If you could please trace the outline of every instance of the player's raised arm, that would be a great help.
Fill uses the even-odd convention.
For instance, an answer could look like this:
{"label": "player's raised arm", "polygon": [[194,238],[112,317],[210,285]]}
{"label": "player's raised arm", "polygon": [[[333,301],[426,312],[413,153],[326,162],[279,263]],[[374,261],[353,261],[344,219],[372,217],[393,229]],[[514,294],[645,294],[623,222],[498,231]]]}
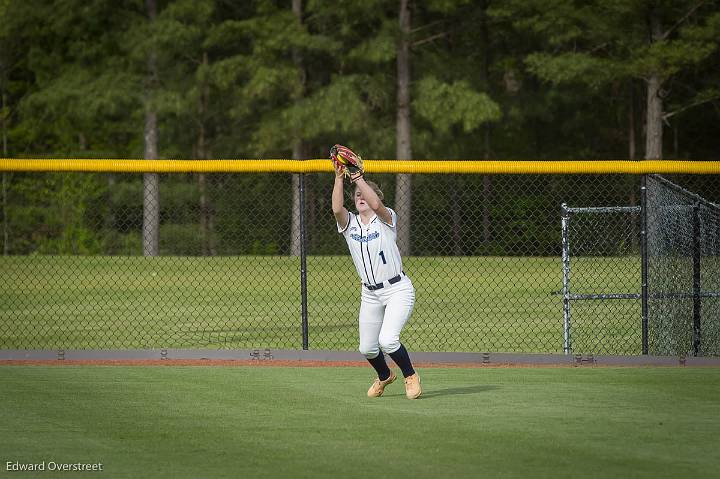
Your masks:
{"label": "player's raised arm", "polygon": [[338,225],[344,227],[348,224],[349,218],[348,210],[343,206],[344,198],[343,171],[339,165],[335,165],[335,177],[332,195],[332,209]]}
{"label": "player's raised arm", "polygon": [[386,208],[378,195],[373,189],[365,180],[362,174],[356,175],[358,176],[353,175],[352,179],[357,189],[362,195],[363,198],[368,205],[383,222],[387,224],[392,224],[392,217],[390,211]]}

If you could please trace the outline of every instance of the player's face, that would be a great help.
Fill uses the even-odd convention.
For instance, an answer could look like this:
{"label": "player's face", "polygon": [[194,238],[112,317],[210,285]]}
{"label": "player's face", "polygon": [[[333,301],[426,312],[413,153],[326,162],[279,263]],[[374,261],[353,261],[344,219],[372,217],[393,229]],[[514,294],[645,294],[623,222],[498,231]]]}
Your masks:
{"label": "player's face", "polygon": [[354,193],[354,200],[357,211],[360,213],[369,209],[369,206],[363,197],[362,194],[359,189],[356,189]]}

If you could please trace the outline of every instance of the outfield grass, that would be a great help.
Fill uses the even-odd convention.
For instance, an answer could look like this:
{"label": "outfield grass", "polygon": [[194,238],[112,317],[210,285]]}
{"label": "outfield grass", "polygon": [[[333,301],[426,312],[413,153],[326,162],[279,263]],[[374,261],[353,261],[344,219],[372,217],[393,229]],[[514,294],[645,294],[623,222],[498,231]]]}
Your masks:
{"label": "outfield grass", "polygon": [[[717,477],[720,465],[716,442],[720,424],[717,399],[720,392],[720,368],[696,368],[426,369],[420,371],[425,389],[424,397],[413,402],[405,399],[401,382],[391,385],[383,398],[369,399],[364,396],[371,377],[369,368],[189,367],[4,367],[0,367],[0,467],[0,476],[7,477],[6,462],[103,463],[103,473],[82,473],[82,477],[265,478],[299,477],[556,478],[698,478]],[[37,475],[13,474],[19,477],[70,477],[46,472]]]}
{"label": "outfield grass", "polygon": [[[276,348],[301,349],[300,266],[299,258],[266,256],[246,257],[65,257],[27,256],[0,258],[0,349],[187,348]],[[404,264],[418,291],[414,314],[404,333],[404,341],[414,350],[437,351],[492,351],[561,352],[563,347],[562,286],[562,270],[559,258],[491,257],[409,257]],[[349,256],[308,257],[308,306],[310,345],[311,349],[355,350],[357,338],[356,319],[360,292],[357,278]],[[573,303],[574,351],[615,354],[640,354],[640,310],[638,300],[586,304]],[[636,258],[586,258],[574,264],[573,274],[578,278],[576,292],[627,292],[640,276]]]}

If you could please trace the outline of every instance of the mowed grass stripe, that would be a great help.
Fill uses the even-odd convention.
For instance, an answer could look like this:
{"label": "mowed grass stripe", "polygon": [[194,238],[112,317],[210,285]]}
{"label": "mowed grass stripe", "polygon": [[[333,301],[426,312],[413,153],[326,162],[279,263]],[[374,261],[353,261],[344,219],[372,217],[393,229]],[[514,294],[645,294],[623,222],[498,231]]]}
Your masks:
{"label": "mowed grass stripe", "polygon": [[[237,348],[301,348],[300,267],[299,258],[262,256],[248,257],[31,257],[0,257],[3,274],[0,280],[0,349],[51,348],[183,348],[188,347]],[[404,262],[418,292],[414,314],[405,331],[404,340],[415,350],[440,351],[495,351],[562,352],[563,328],[561,291],[562,271],[559,258],[481,257],[409,257]],[[311,349],[355,350],[360,286],[349,257],[341,256],[308,257],[308,311]],[[582,349],[600,335],[607,354],[639,354],[640,348],[639,302],[592,302],[593,312],[573,315],[577,352],[601,352],[594,349]],[[578,261],[573,273],[586,278],[590,272],[597,278],[598,292],[626,292],[637,278],[636,258],[587,258]],[[582,304],[574,303],[579,313],[589,310]]]}
{"label": "mowed grass stripe", "polygon": [[365,477],[379,470],[387,477],[712,477],[720,468],[714,440],[720,427],[716,398],[720,388],[720,369],[659,368],[655,369],[570,368],[554,369],[421,369],[426,395],[416,402],[405,399],[401,382],[391,385],[382,399],[364,397],[372,375],[369,368],[59,367],[0,367],[2,461],[103,462],[105,477]]}

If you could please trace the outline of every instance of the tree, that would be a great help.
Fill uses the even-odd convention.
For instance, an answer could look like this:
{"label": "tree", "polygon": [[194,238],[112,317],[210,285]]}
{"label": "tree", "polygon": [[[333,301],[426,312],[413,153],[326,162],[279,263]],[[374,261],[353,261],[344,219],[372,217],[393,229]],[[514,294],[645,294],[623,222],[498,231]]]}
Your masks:
{"label": "tree", "polygon": [[572,0],[536,1],[517,1],[513,0],[492,8],[491,13],[495,18],[511,19],[516,29],[536,34],[538,39],[545,38],[540,51],[536,50],[526,55],[525,62],[528,69],[540,78],[558,84],[579,83],[595,91],[609,88],[618,82],[628,84],[631,79],[642,79],[646,82],[645,159],[662,159],[663,117],[663,103],[669,92],[663,88],[671,78],[686,69],[694,68],[706,61],[717,48],[716,40],[720,24],[716,1],[699,1],[692,4],[683,0],[670,0],[651,2],[628,0],[585,2],[580,8]]}
{"label": "tree", "polygon": [[[264,157],[291,156],[295,159],[308,159],[314,154],[325,156],[330,144],[341,141],[341,137],[364,129],[367,108],[361,99],[363,78],[355,74],[333,76],[333,67],[340,62],[337,56],[344,42],[333,32],[323,33],[325,15],[338,13],[338,7],[330,7],[314,4],[312,10],[299,0],[294,0],[290,9],[267,2],[259,2],[252,17],[245,20],[226,22],[226,32],[232,31],[246,42],[246,49],[224,62],[235,67],[233,82],[237,84],[238,107],[232,114],[237,121],[244,121],[252,125],[251,152],[254,156]],[[294,256],[300,253],[299,204],[299,175],[292,175],[289,252]],[[314,18],[314,23],[307,22],[305,18]],[[308,187],[307,194],[313,194]]]}
{"label": "tree", "polygon": [[[137,84],[120,49],[124,32],[134,21],[135,6],[130,2],[111,2],[104,0],[84,2],[69,0],[61,7],[36,0],[12,1],[3,3],[2,37],[3,86],[5,113],[11,108],[12,116],[4,115],[7,154],[15,156],[31,155],[62,156],[129,156],[131,128],[129,119],[139,98],[135,93]],[[76,237],[80,231],[86,246],[95,241],[100,232],[89,233],[84,222],[87,211],[103,211],[96,200],[106,189],[98,190],[94,179],[77,179],[88,187],[75,187],[65,176],[49,183],[44,195],[66,200],[68,195],[75,195],[74,205],[94,204],[93,208],[71,207],[72,203],[58,211],[54,208],[48,208],[48,218],[63,217],[67,222],[66,230],[49,232],[48,241]],[[19,235],[25,226],[19,223],[33,204],[43,204],[43,195],[22,189],[22,175],[15,175],[11,182],[6,175],[6,199],[14,198],[6,210],[5,220],[6,246],[10,244],[10,236],[20,238],[8,230],[7,224],[15,224]],[[64,248],[62,240],[55,245]],[[19,251],[13,243],[12,251]],[[24,204],[18,203],[22,197]]]}
{"label": "tree", "polygon": [[[227,117],[222,112],[225,105],[218,101],[217,89],[211,63],[216,57],[216,51],[206,42],[214,31],[219,13],[213,0],[192,1],[188,0],[179,0],[170,4],[160,12],[155,22],[155,39],[158,50],[162,52],[158,65],[163,77],[162,88],[157,91],[155,102],[158,113],[164,118],[163,124],[167,145],[166,154],[204,160],[212,158],[218,125]],[[208,186],[210,179],[205,173],[196,174],[198,197],[199,240],[201,255],[216,255],[215,234],[215,214]]]}
{"label": "tree", "polygon": [[[291,219],[290,254],[293,256],[300,256],[301,252],[301,208],[305,207],[300,202],[300,174],[293,174],[292,179],[292,212]],[[305,66],[302,49],[297,45],[293,47],[292,54],[293,62],[298,72],[299,80],[299,87],[295,95],[295,100],[304,98],[307,90],[307,72]],[[298,160],[309,159],[308,144],[302,137],[296,137],[292,139],[292,158]],[[303,21],[303,0],[292,0],[292,11],[297,21],[302,27]]]}
{"label": "tree", "polygon": [[[0,27],[0,44],[3,46],[0,49],[0,131],[2,146],[2,154],[4,158],[8,158],[8,130],[10,117],[8,103],[7,86],[9,78],[8,69],[8,65],[13,62],[11,54],[6,47],[10,39],[5,28]],[[2,234],[3,248],[3,255],[7,256],[9,249],[8,210],[8,176],[6,172],[2,172],[1,199],[1,206],[3,222]],[[8,1],[0,2],[0,25],[6,26],[8,22]]]}
{"label": "tree", "polygon": [[[147,53],[147,68],[145,84],[143,91],[145,111],[144,134],[144,159],[149,160],[158,160],[158,139],[157,116],[154,101],[159,82],[157,60],[157,52],[152,45]],[[143,197],[144,201],[143,212],[143,255],[148,256],[158,256],[159,250],[160,209],[159,180],[157,173],[145,173],[143,177],[144,183]],[[152,28],[157,18],[157,0],[145,0],[148,19],[151,27],[150,36],[153,32]]]}
{"label": "tree", "polygon": [[[412,160],[411,126],[410,115],[411,102],[410,93],[410,44],[411,16],[409,0],[400,0],[399,17],[399,36],[397,44],[397,109],[396,132],[396,160]],[[412,176],[408,174],[399,174],[397,177],[395,198],[398,217],[397,232],[397,244],[402,255],[410,255],[410,221],[412,206]]]}
{"label": "tree", "polygon": [[[418,26],[410,30],[410,46],[417,69],[422,73],[416,75],[412,105],[415,118],[413,129],[420,132],[420,138],[432,138],[432,144],[423,147],[435,157],[447,158],[489,157],[489,124],[501,118],[500,106],[490,97],[489,64],[489,45],[485,2],[475,5],[463,0],[428,1],[423,7],[417,6]],[[462,211],[459,202],[460,183],[451,185],[452,219],[451,229],[457,253],[461,255]],[[489,239],[489,215],[488,202],[484,200],[485,237]],[[480,128],[483,136],[480,149],[476,146],[478,142],[467,141],[475,136]],[[490,179],[484,178],[485,195],[489,195]],[[409,219],[409,212],[402,216]],[[409,243],[404,246],[409,251]]]}

